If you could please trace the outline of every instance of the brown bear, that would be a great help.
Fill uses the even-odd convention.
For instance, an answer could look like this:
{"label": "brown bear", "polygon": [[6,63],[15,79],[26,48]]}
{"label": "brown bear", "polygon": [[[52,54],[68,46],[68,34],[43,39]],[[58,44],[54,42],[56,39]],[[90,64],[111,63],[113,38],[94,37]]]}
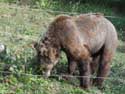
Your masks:
{"label": "brown bear", "polygon": [[75,16],[61,15],[56,18],[50,25],[46,33],[42,39],[37,43],[33,46],[36,48],[38,62],[41,63],[46,76],[50,76],[50,73],[54,65],[55,66],[59,60],[61,50],[65,52],[68,58],[68,65],[69,63],[68,69],[70,74],[73,74],[74,71],[76,66],[78,66],[80,77],[79,76],[80,81],[80,85],[82,88],[89,89],[91,84],[90,77],[93,73],[97,72],[97,77],[98,78],[94,79],[94,84],[98,86],[99,87],[101,87],[103,82],[105,78],[108,74],[110,68],[111,60],[114,54],[117,47],[118,42],[117,33],[115,28],[112,23],[108,20],[102,15],[97,13],[93,13],[95,14],[84,14]]}

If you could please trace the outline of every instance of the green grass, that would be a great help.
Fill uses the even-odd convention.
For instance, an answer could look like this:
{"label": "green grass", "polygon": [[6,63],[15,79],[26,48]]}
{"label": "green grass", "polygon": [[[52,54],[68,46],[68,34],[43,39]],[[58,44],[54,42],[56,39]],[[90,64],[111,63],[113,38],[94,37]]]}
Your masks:
{"label": "green grass", "polygon": [[[4,79],[1,72],[0,75],[0,94],[9,94],[7,93],[14,94],[103,94],[124,94],[125,90],[125,81],[117,80],[117,78],[124,79],[125,79],[125,50],[125,46],[123,41],[119,41],[120,44],[115,56],[112,62],[111,66],[112,66],[110,75],[108,76],[113,78],[114,79],[109,79],[105,81],[105,89],[102,91],[98,90],[95,86],[91,88],[93,89],[88,92],[83,90],[78,87],[77,88],[78,82],[77,84],[78,80],[74,78],[70,81],[65,81],[57,77],[53,78],[46,79],[41,76],[32,76],[35,75],[36,74],[35,69],[36,71],[36,66],[34,65],[35,61],[35,51],[32,47],[33,41],[38,41],[43,34],[46,30],[48,25],[54,18],[57,14],[44,11],[41,9],[32,9],[25,7],[20,7],[16,5],[9,5],[4,3],[0,3],[0,42],[1,42],[7,46],[7,51],[6,55],[0,55],[0,71],[2,71],[6,66],[7,68],[6,64],[10,65],[9,71],[14,73],[12,74],[11,74],[5,78]],[[53,71],[53,74],[59,73],[60,74],[64,72],[65,74],[67,65],[66,61],[67,61],[65,56],[62,52],[62,54],[60,62]],[[104,7],[100,8],[93,5],[90,9],[87,4],[82,8],[86,7],[85,11],[83,12],[88,12],[90,10],[92,11],[93,9],[96,10],[92,12],[94,12],[98,11],[101,12],[114,15],[115,13],[111,12],[113,11],[107,8],[105,10]],[[22,73],[32,74],[34,74],[32,75],[26,75]],[[68,6],[66,6],[65,10],[69,11],[71,10],[67,10]],[[75,9],[71,11],[77,11],[76,7]],[[54,11],[54,7],[51,6],[50,9],[51,7]],[[77,9],[81,12],[83,10]],[[46,8],[48,7],[43,7]]]}

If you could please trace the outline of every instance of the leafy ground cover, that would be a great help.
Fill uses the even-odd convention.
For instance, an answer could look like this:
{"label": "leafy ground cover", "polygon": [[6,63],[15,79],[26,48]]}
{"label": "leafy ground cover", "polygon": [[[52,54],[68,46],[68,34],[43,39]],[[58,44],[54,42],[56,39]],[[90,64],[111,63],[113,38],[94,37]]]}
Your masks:
{"label": "leafy ground cover", "polygon": [[[35,66],[35,51],[32,47],[33,41],[38,41],[43,35],[46,30],[48,25],[54,18],[57,14],[57,13],[48,12],[42,9],[34,9],[22,6],[12,5],[7,4],[3,3],[0,3],[0,42],[6,45],[7,46],[6,53],[0,55],[0,94],[124,94],[125,90],[125,45],[123,41],[119,40],[119,46],[117,50],[116,54],[112,62],[110,75],[108,76],[112,78],[110,78],[105,81],[105,89],[102,91],[98,90],[96,87],[92,87],[92,90],[88,91],[85,91],[76,86],[78,81],[77,79],[73,78],[71,82],[60,79],[62,78],[55,77],[57,78],[52,78],[46,79],[41,76],[37,76],[35,72],[36,67]],[[53,74],[60,74],[64,72],[66,72],[67,63],[66,62],[67,60],[63,52],[61,58],[60,62],[53,71]],[[96,8],[98,12],[99,11],[106,13],[110,15],[110,13],[114,15],[115,14],[109,9],[104,9]],[[7,74],[7,73],[3,73],[4,70],[6,70],[13,73],[8,73],[11,75],[3,77]],[[111,12],[105,12],[105,10],[107,10],[111,11]],[[62,68],[63,71],[60,71],[60,68]],[[92,8],[88,9],[86,10],[92,10]],[[30,74],[32,75],[27,75]]]}

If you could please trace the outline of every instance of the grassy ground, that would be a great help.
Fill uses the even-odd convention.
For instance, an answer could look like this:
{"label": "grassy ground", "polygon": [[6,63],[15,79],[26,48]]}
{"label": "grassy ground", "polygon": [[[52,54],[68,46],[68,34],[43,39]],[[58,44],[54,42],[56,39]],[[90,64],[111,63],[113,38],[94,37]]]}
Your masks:
{"label": "grassy ground", "polygon": [[[39,76],[27,75],[23,73],[31,74],[35,74],[35,65],[33,64],[35,61],[35,57],[34,59],[35,54],[36,54],[34,49],[32,49],[32,45],[33,41],[38,41],[39,39],[43,34],[46,30],[48,25],[54,18],[57,13],[55,13],[47,12],[41,9],[32,9],[25,7],[19,7],[15,5],[10,5],[2,3],[0,3],[0,42],[6,45],[7,47],[7,51],[6,55],[2,54],[1,56],[0,54],[0,94],[124,94],[125,90],[125,80],[124,82],[125,76],[125,49],[125,45],[123,41],[119,41],[119,47],[115,56],[112,62],[112,66],[111,71],[109,77],[111,77],[111,79],[107,79],[105,83],[105,89],[102,91],[98,90],[96,87],[92,87],[92,90],[88,92],[83,90],[72,84],[76,84],[77,86],[77,79],[73,79],[71,82],[62,80],[61,78],[56,78],[44,79],[43,77]],[[58,69],[55,68],[53,72],[55,74],[59,71],[56,71],[63,67],[65,72],[66,68],[66,61],[67,61],[64,55],[62,55],[60,62],[57,66]],[[10,76],[3,77],[2,75],[7,75],[3,73],[2,74],[3,69],[8,66],[10,66],[8,70],[14,74],[11,74],[10,72]],[[110,15],[110,13],[113,15],[115,14],[110,9],[104,9],[96,8],[96,11],[99,11],[105,13],[105,10],[111,11],[111,12],[106,12],[106,13]],[[87,9],[88,11],[93,9],[92,8],[87,8],[86,13]]]}

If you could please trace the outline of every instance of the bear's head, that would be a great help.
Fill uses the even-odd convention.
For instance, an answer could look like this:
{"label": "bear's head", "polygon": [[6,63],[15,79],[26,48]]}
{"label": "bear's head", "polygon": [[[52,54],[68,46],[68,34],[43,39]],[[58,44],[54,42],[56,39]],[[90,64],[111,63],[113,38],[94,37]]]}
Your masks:
{"label": "bear's head", "polygon": [[59,60],[59,53],[58,49],[50,45],[47,45],[43,43],[35,43],[34,46],[35,50],[36,48],[37,55],[37,59],[38,63],[42,66],[40,66],[41,68],[39,69],[42,69],[43,74],[47,77],[49,77],[52,69],[58,62]]}

